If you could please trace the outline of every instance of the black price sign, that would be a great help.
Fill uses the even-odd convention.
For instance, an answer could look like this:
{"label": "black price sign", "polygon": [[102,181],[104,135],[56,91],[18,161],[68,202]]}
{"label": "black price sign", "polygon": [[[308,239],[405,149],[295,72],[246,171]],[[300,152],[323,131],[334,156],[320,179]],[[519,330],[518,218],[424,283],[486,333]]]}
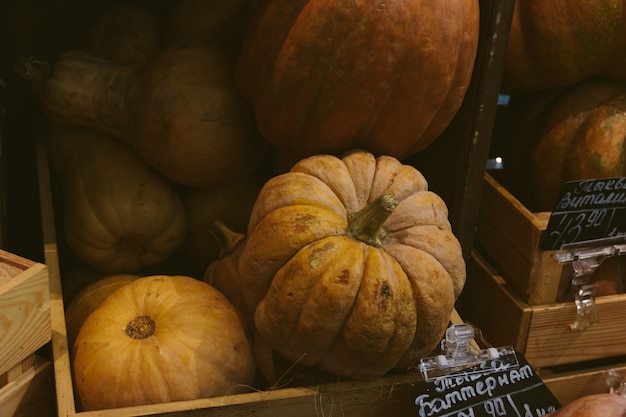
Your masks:
{"label": "black price sign", "polygon": [[496,362],[489,365],[493,370],[488,373],[464,372],[440,378],[421,387],[421,392],[417,394],[415,401],[417,417],[539,417],[554,411],[560,407],[559,402],[523,357],[518,353],[519,365],[515,366],[503,362],[499,369]]}
{"label": "black price sign", "polygon": [[546,230],[543,235],[541,245],[542,250],[550,250],[559,249],[564,244],[596,239],[612,237],[626,234],[626,177],[617,177],[589,180],[573,181],[564,183],[560,191],[555,209],[551,214]]}

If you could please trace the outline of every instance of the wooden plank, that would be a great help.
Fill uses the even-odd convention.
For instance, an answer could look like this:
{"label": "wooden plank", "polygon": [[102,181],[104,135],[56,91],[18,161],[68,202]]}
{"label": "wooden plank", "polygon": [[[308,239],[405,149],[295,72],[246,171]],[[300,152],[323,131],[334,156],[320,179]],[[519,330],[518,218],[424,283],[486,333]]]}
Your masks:
{"label": "wooden plank", "polygon": [[50,318],[52,334],[52,352],[55,364],[54,371],[56,384],[57,408],[60,416],[70,416],[75,414],[75,403],[65,319],[65,312],[61,281],[61,277],[57,246],[56,223],[48,156],[43,140],[39,140],[36,147],[36,157],[42,221],[42,230],[45,262],[48,267],[49,277]]}
{"label": "wooden plank", "polygon": [[22,272],[0,283],[0,374],[4,373],[51,340],[50,327],[50,312],[48,271],[46,265],[29,261],[4,251],[0,251],[0,260],[8,265],[20,266],[26,269],[17,268]]}
{"label": "wooden plank", "polygon": [[554,372],[550,369],[543,370],[539,372],[540,377],[562,405],[564,405],[576,399],[586,395],[603,393],[607,393],[609,389],[607,382],[608,372],[611,371],[626,376],[626,358],[621,358],[620,362],[596,366],[582,366],[575,370],[571,370],[563,372]]}
{"label": "wooden plank", "polygon": [[144,406],[67,414],[85,417],[158,416],[174,417],[178,416],[229,417],[234,415],[262,417],[317,417],[327,415],[335,415],[361,417],[373,417],[387,415],[408,415],[415,412],[413,402],[420,383],[414,379],[416,375],[403,374],[396,377],[385,378],[368,383],[358,382],[346,382],[308,387],[297,387],[255,392],[214,398]]}
{"label": "wooden plank", "polygon": [[528,341],[525,354],[530,363],[537,367],[548,366],[579,362],[622,355],[626,355],[626,319],[626,294],[596,297],[596,303],[599,320],[584,330],[571,330],[570,325],[577,319],[577,311],[574,302],[553,304],[542,306],[533,306],[533,316],[527,337]]}
{"label": "wooden plank", "polygon": [[4,373],[0,375],[0,388],[15,380],[31,368],[37,363],[37,354],[33,353],[14,366]]}
{"label": "wooden plank", "polygon": [[528,307],[524,308],[520,299],[509,290],[510,286],[502,277],[498,276],[478,254],[473,253],[468,266],[468,277],[466,286],[458,302],[458,309],[463,318],[480,329],[485,339],[495,346],[511,345],[517,350],[521,352],[525,351],[527,341],[526,337],[533,311]]}
{"label": "wooden plank", "polygon": [[540,244],[542,234],[546,229],[550,212],[532,213],[511,193],[488,173],[485,173],[485,186],[476,236],[476,247],[483,251],[500,270],[502,274],[524,301],[531,305],[547,304],[557,302],[563,283],[564,267],[554,257],[555,251],[541,251]]}
{"label": "wooden plank", "polygon": [[[481,224],[488,224],[500,234],[509,237],[510,243],[513,247],[524,259],[532,260],[537,250],[542,233],[546,227],[546,221],[543,216],[539,217],[531,212],[514,196],[503,186],[488,173],[484,175],[485,187],[481,209]],[[484,235],[483,238],[488,239],[490,235]],[[510,239],[512,235],[516,239]]]}
{"label": "wooden plank", "polygon": [[557,261],[554,255],[557,251],[538,251],[535,255],[530,271],[527,282],[528,292],[526,299],[530,305],[540,305],[553,303],[559,299],[559,294],[561,293],[563,281],[562,276],[565,273],[564,266]]}
{"label": "wooden plank", "polygon": [[511,345],[524,354],[530,364],[537,368],[576,363],[591,360],[626,355],[626,321],[622,319],[626,314],[626,294],[605,296],[596,298],[599,321],[583,330],[572,330],[570,326],[577,319],[577,310],[574,302],[557,303],[533,306],[529,305],[515,293],[502,276],[478,254],[474,254],[471,273],[468,277],[468,283],[460,300],[459,310],[462,316],[482,330],[485,338],[494,345]]}
{"label": "wooden plank", "polygon": [[51,362],[40,358],[37,362],[18,377],[0,389],[0,415],[4,417],[52,417],[55,415],[54,410],[54,382]]}

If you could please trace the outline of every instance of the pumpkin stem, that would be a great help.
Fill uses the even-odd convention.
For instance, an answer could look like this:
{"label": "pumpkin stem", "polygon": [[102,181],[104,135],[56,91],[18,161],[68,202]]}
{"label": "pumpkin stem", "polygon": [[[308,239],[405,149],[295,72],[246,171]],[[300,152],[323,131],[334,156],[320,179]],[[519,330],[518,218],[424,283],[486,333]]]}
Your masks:
{"label": "pumpkin stem", "polygon": [[397,199],[392,195],[388,194],[381,196],[361,210],[354,212],[348,214],[348,236],[378,248],[382,247],[382,240],[385,236],[385,231],[382,226],[395,209],[398,203]]}
{"label": "pumpkin stem", "polygon": [[220,248],[220,252],[219,257],[222,258],[232,253],[245,239],[245,235],[234,231],[227,227],[223,222],[216,220],[209,230],[211,234],[216,240]]}
{"label": "pumpkin stem", "polygon": [[128,336],[134,339],[145,339],[153,335],[156,329],[156,323],[148,316],[139,316],[129,322],[125,330]]}

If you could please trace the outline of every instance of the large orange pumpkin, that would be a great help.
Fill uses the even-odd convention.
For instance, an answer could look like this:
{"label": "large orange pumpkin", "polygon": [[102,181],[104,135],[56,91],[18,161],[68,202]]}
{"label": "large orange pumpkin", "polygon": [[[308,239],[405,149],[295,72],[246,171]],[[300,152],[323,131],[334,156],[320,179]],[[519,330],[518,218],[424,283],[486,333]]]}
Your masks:
{"label": "large orange pumpkin", "polygon": [[83,408],[89,410],[168,402],[226,395],[245,391],[254,378],[255,368],[251,348],[234,308],[222,294],[210,285],[190,277],[157,275],[137,279],[113,292],[85,319],[74,343],[72,354],[75,385]]}
{"label": "large orange pumpkin", "polygon": [[525,0],[515,2],[514,11],[506,54],[503,83],[510,90],[544,90],[549,88],[574,84],[592,76],[603,76],[626,81],[626,58],[623,53],[626,43],[626,39],[623,34],[626,27],[625,3],[620,0],[587,0],[583,2],[575,0]]}
{"label": "large orange pumpkin", "polygon": [[299,161],[290,172],[271,178],[263,188],[252,211],[246,238],[231,255],[221,260],[223,267],[210,268],[233,278],[240,291],[233,290],[232,282],[220,284],[253,324],[259,341],[267,344],[286,359],[342,376],[360,379],[380,377],[392,368],[414,365],[437,346],[448,325],[455,301],[465,283],[465,265],[460,246],[451,229],[446,206],[442,199],[427,189],[427,182],[418,170],[388,156],[375,157],[370,152],[352,152],[342,159],[328,155],[318,155]]}
{"label": "large orange pumpkin", "polygon": [[426,0],[379,2],[334,0],[294,2],[290,0],[269,0],[257,2],[247,29],[236,73],[237,85],[255,108],[257,123],[262,134],[275,147],[294,153],[294,159],[322,153],[337,154],[353,148],[364,148],[374,153],[403,158],[424,148],[439,136],[457,112],[469,84],[477,49],[479,29],[479,8],[477,0],[456,0],[441,2]]}

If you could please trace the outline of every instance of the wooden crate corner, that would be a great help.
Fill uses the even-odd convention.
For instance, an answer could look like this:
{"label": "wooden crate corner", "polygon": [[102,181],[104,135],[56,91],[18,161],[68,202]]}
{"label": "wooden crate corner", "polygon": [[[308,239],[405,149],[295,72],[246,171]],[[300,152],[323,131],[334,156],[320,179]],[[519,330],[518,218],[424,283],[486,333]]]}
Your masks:
{"label": "wooden crate corner", "polygon": [[626,354],[626,322],[622,319],[626,313],[626,294],[621,294],[597,297],[596,302],[599,320],[583,330],[572,330],[571,325],[577,320],[577,309],[574,301],[536,305],[531,305],[519,296],[507,280],[502,276],[501,271],[478,253],[474,252],[468,268],[470,272],[466,286],[459,303],[459,310],[464,318],[478,327],[489,342],[495,345],[511,345],[523,354],[531,365],[537,368],[582,362],[596,359],[616,357]]}
{"label": "wooden crate corner", "polygon": [[47,266],[0,249],[0,314],[3,324],[0,328],[0,374],[4,374],[51,340],[49,275]]}

